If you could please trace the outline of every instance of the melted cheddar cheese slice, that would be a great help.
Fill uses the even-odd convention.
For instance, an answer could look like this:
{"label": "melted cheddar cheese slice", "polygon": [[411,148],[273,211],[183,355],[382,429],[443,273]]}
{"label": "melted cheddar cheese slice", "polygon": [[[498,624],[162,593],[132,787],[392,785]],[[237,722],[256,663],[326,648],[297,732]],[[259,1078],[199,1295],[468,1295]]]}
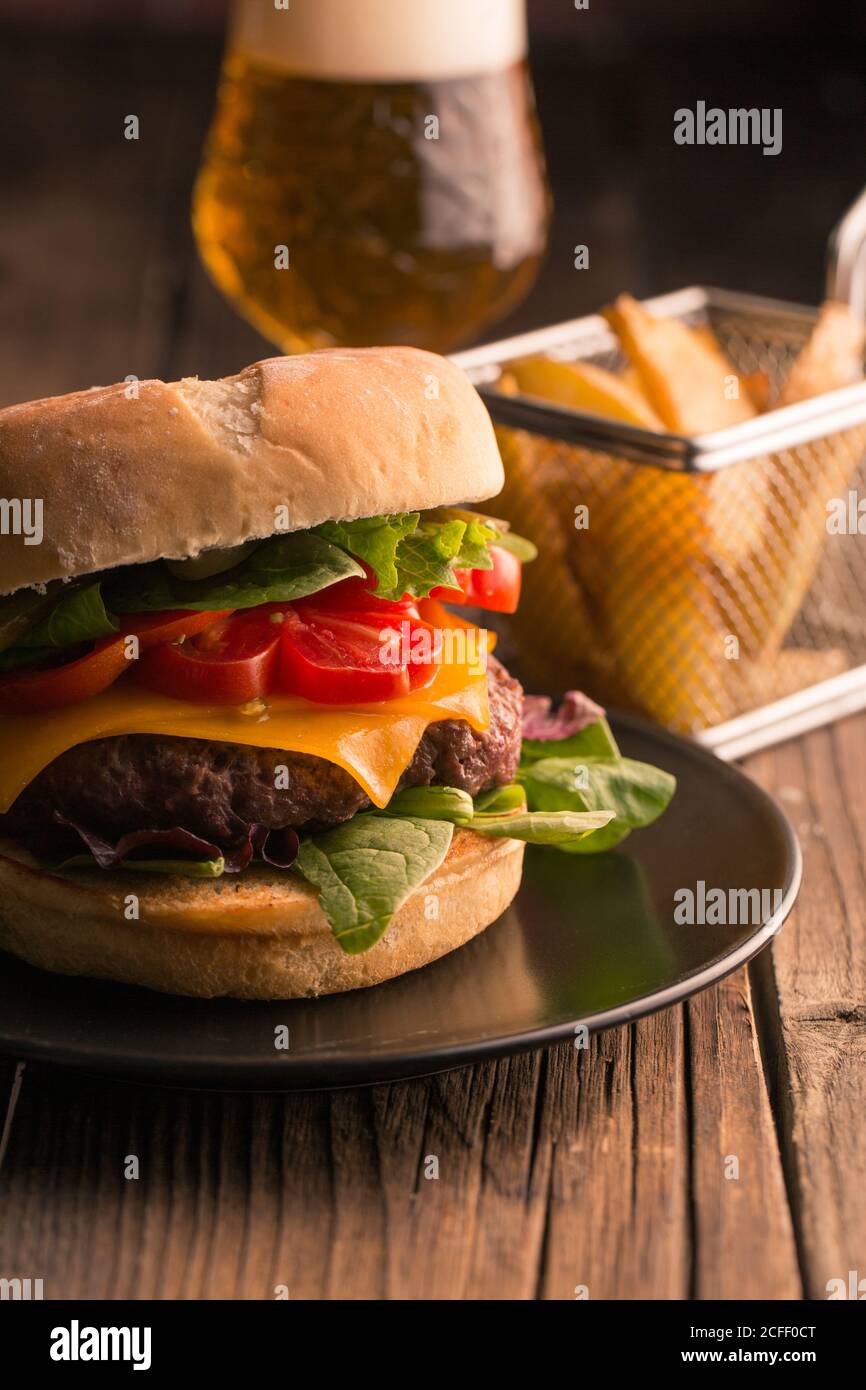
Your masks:
{"label": "melted cheddar cheese slice", "polygon": [[155,734],[213,740],[315,755],[346,769],[378,807],[387,804],[430,723],[452,718],[464,720],[480,733],[488,727],[489,718],[486,675],[468,663],[452,662],[440,665],[429,687],[392,701],[353,707],[319,705],[294,696],[268,696],[262,712],[250,714],[231,707],[205,707],[146,692],[125,678],[99,696],[66,708],[32,715],[0,716],[0,813],[8,810],[22,790],[52,761],[73,746],[101,738],[130,734]]}

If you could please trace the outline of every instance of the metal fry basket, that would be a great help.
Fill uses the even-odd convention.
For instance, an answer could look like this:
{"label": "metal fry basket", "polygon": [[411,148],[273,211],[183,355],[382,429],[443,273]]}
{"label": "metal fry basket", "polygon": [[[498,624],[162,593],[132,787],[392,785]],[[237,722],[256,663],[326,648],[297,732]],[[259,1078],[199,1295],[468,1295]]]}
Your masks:
{"label": "metal fry basket", "polygon": [[[543,559],[527,569],[521,612],[510,622],[524,678],[542,690],[579,685],[616,707],[636,710],[678,731],[692,734],[727,758],[737,757],[866,706],[866,543],[857,528],[857,501],[866,494],[866,381],[766,413],[725,430],[692,438],[653,432],[498,389],[510,360],[536,354],[618,369],[624,365],[616,338],[602,317],[589,316],[464,352],[454,359],[470,373],[496,424],[508,479],[496,509],[540,545]],[[740,377],[761,373],[777,389],[817,320],[817,309],[728,291],[693,287],[644,302],[653,315],[709,325]],[[866,227],[866,194],[835,233],[827,297],[853,299],[858,255]],[[828,528],[831,499],[842,524]]]}

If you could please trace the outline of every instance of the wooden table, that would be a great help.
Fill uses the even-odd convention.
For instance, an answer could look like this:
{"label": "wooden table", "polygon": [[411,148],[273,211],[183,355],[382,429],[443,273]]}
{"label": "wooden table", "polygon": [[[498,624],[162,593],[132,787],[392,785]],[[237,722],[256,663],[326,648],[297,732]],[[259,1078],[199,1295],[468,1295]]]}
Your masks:
{"label": "wooden table", "polygon": [[[770,953],[687,1004],[594,1039],[587,1053],[567,1045],[415,1082],[355,1091],[291,1096],[226,1096],[123,1085],[43,1066],[0,1065],[0,1276],[43,1277],[46,1297],[271,1298],[280,1284],[295,1298],[572,1298],[581,1286],[594,1298],[824,1298],[828,1279],[866,1273],[866,753],[866,717],[856,717],[748,761],[746,771],[781,800],[802,838],[806,871],[800,904]],[[0,287],[6,331],[0,337],[1,403],[135,375],[224,374],[263,354],[261,341],[223,306],[197,268],[186,225],[188,196],[217,56],[211,44],[46,40],[24,32],[2,50],[0,81],[18,118],[8,160],[0,234]],[[663,259],[646,270],[641,175],[645,153],[631,130],[614,132],[609,183],[595,188],[582,210],[603,237],[614,189],[627,227],[591,289],[547,273],[522,322],[584,308],[625,284],[645,293],[646,279],[694,248],[701,209],[666,224]],[[142,139],[125,143],[121,123],[130,110],[141,116]],[[128,1155],[140,1157],[140,1179],[123,1178]],[[567,100],[552,70],[547,101]],[[439,1157],[438,1181],[423,1176],[428,1155]],[[794,281],[811,274],[793,246]],[[572,208],[568,187],[560,196],[560,218]],[[767,248],[766,279],[780,272]],[[567,218],[555,244],[571,244]]]}

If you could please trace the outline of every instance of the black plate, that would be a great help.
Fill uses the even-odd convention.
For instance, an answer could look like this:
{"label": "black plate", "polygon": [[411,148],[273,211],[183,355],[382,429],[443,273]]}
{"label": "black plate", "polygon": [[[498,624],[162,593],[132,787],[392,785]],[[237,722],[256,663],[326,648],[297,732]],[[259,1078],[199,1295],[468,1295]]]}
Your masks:
{"label": "black plate", "polygon": [[[5,955],[0,956],[0,1051],[172,1084],[281,1090],[362,1084],[419,1075],[564,1039],[582,1022],[593,1030],[619,1024],[677,1002],[718,980],[758,952],[778,930],[794,903],[802,871],[799,847],[789,822],[771,799],[739,772],[683,740],[632,720],[619,719],[615,728],[625,753],[675,773],[679,790],[667,813],[652,828],[633,834],[620,850],[600,856],[572,856],[541,848],[527,850],[523,885],[511,909],[481,936],[446,958],[385,985],[317,1000],[270,1003],[185,1000],[128,987],[48,975]],[[674,893],[698,882],[717,888],[779,890],[778,905],[754,926],[675,925]],[[275,1050],[275,1027],[284,1024],[291,1030],[289,1051]]]}

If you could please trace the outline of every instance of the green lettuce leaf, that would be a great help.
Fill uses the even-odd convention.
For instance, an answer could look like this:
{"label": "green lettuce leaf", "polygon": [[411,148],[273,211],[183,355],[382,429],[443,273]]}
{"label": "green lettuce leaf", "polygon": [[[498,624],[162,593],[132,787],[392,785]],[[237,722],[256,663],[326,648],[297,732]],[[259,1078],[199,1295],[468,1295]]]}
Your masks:
{"label": "green lettuce leaf", "polygon": [[401,540],[396,551],[397,583],[392,589],[380,585],[376,595],[386,599],[399,599],[405,592],[417,598],[426,597],[437,586],[458,587],[453,565],[459,555],[467,525],[459,519],[441,524],[421,523],[415,531]]}
{"label": "green lettuce leaf", "polygon": [[397,552],[400,541],[417,529],[420,513],[414,512],[346,522],[328,522],[316,528],[316,533],[368,564],[377,576],[379,591],[394,591],[398,584]]}
{"label": "green lettuce leaf", "polygon": [[[18,635],[16,643],[0,650],[0,673],[37,664],[60,649],[94,642],[117,632],[118,626],[106,610],[102,597],[100,582],[85,586],[50,586],[54,593],[51,598],[35,595],[37,602],[20,606],[18,612]],[[11,622],[12,608],[7,613]]]}
{"label": "green lettuce leaf", "polygon": [[602,833],[614,817],[614,811],[576,812],[564,810],[552,812],[529,811],[497,815],[487,813],[475,816],[468,828],[479,833],[493,837],[512,838],[536,844],[554,846],[567,852],[575,852],[586,837]]}
{"label": "green lettuce leaf", "polygon": [[526,809],[526,796],[522,787],[516,783],[512,783],[482,792],[475,798],[474,805],[475,814],[502,814]]}
{"label": "green lettuce leaf", "polygon": [[618,759],[621,755],[612,731],[606,718],[600,718],[573,735],[563,739],[523,739],[521,755],[521,770],[536,761],[553,757],[568,758],[578,761],[590,758],[607,759]]}
{"label": "green lettuce leaf", "polygon": [[534,543],[527,539],[510,531],[498,535],[496,544],[512,553],[523,563],[530,563],[538,558],[538,550]]}
{"label": "green lettuce leaf", "polygon": [[675,792],[675,779],[663,770],[622,757],[606,719],[602,718],[565,739],[527,741],[515,783],[483,792],[475,799],[471,818],[468,813],[468,796],[452,788],[432,787],[416,788],[398,794],[389,805],[389,811],[400,815],[404,807],[414,814],[449,818],[459,825],[482,834],[507,836],[582,854],[597,854],[618,845],[632,830],[649,825],[663,813]]}
{"label": "green lettuce leaf", "polygon": [[[224,872],[224,858],[198,861],[188,859],[169,860],[147,859],[136,860],[129,858],[116,865],[119,870],[184,876],[211,879],[221,877]],[[89,854],[73,855],[54,867],[58,871],[80,868],[94,869],[97,861]]]}
{"label": "green lettuce leaf", "polygon": [[480,520],[472,518],[466,522],[466,528],[454,564],[460,568],[488,570],[494,566],[489,553],[489,545],[498,539],[498,533]]}
{"label": "green lettuce leaf", "polygon": [[376,593],[379,598],[395,600],[407,593],[417,598],[426,597],[436,586],[456,587],[454,568],[492,568],[487,546],[497,533],[471,514],[442,515],[429,519],[415,512],[342,523],[326,523],[316,529],[316,533],[347,550],[371,567],[377,579]]}
{"label": "green lettuce leaf", "polygon": [[[290,602],[320,591],[347,578],[363,576],[365,564],[375,575],[377,596],[397,600],[407,593],[422,599],[438,586],[456,587],[455,568],[489,569],[492,565],[488,547],[503,540],[496,528],[484,518],[467,512],[422,515],[410,512],[343,522],[327,522],[309,531],[278,535],[263,541],[231,567],[200,579],[181,578],[162,561],[127,567],[101,576],[101,582],[64,596],[47,617],[20,616],[14,604],[9,608],[9,629],[14,635],[28,627],[26,646],[54,647],[98,638],[116,630],[109,614],[166,610],[177,608],[204,611],[247,608],[269,602]],[[4,611],[7,599],[0,601],[0,651],[3,645]]]}
{"label": "green lettuce leaf", "polygon": [[614,814],[610,822],[590,843],[578,847],[579,852],[601,852],[619,843],[634,829],[649,825],[663,813],[674,794],[675,779],[661,769],[625,758],[557,757],[538,760],[520,768],[517,775],[532,812],[546,813],[607,811]]}
{"label": "green lettuce leaf", "polygon": [[410,817],[396,817],[377,812],[359,814],[343,825],[303,841],[293,868],[319,890],[320,902],[337,941],[348,954],[358,954],[370,948],[382,937],[394,914],[410,893],[437,869],[447,855],[454,829],[448,821]]}
{"label": "green lettuce leaf", "polygon": [[0,598],[0,653],[20,643],[25,635],[39,618],[50,609],[63,586],[61,581],[55,581],[45,587],[45,592],[41,593],[31,589],[21,590]]}
{"label": "green lettuce leaf", "polygon": [[380,598],[397,599],[408,593],[417,598],[426,597],[437,585],[456,586],[455,567],[489,569],[493,566],[488,547],[499,533],[471,512],[444,512],[422,517],[418,512],[391,515],[348,522],[328,522],[316,528],[316,533],[362,560],[373,570],[377,580],[376,594]]}
{"label": "green lettuce leaf", "polygon": [[[468,527],[480,527],[485,534],[484,538],[485,550],[488,545],[493,543],[512,552],[524,563],[532,562],[537,558],[538,552],[537,547],[529,540],[511,531],[507,522],[466,509],[456,508],[439,508],[434,511],[426,514],[425,519],[435,521],[456,518],[465,521]],[[492,562],[487,554],[487,562],[472,567],[481,568],[492,568]],[[473,539],[478,536],[478,532],[473,532]]]}
{"label": "green lettuce leaf", "polygon": [[588,835],[602,835],[615,814],[613,810],[577,811],[567,808],[553,812],[527,810],[526,793],[521,785],[514,783],[479,794],[474,803],[468,793],[450,787],[434,786],[405,789],[388,803],[387,814],[397,816],[408,814],[431,819],[445,819],[471,831],[496,837],[508,837],[570,850]]}
{"label": "green lettuce leaf", "polygon": [[[437,785],[407,788],[395,795],[388,804],[386,810],[389,815],[419,817],[427,819],[448,820],[458,825],[468,825],[476,814],[472,797],[466,792],[455,788]],[[520,804],[524,805],[524,795],[519,788]]]}
{"label": "green lettuce leaf", "polygon": [[269,602],[289,602],[319,591],[343,579],[364,574],[362,566],[343,550],[313,532],[297,532],[267,540],[238,566],[205,579],[186,581],[175,578],[161,562],[128,568],[115,573],[104,582],[106,603],[112,612],[154,611],[177,608],[203,611],[246,608]]}
{"label": "green lettuce leaf", "polygon": [[96,582],[81,588],[75,588],[61,595],[48,614],[35,623],[17,645],[23,648],[58,648],[92,642],[117,633],[118,625],[107,612],[102,596],[100,583]]}

